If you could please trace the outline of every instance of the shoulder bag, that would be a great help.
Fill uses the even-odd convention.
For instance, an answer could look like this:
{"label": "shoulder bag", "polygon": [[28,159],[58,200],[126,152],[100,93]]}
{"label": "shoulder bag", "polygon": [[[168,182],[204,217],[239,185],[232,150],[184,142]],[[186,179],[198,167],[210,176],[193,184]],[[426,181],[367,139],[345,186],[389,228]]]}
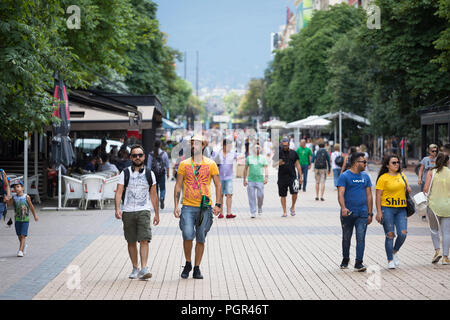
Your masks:
{"label": "shoulder bag", "polygon": [[414,202],[410,196],[408,191],[407,188],[407,184],[405,178],[404,178],[402,173],[400,173],[401,176],[405,184],[405,192],[407,205],[406,209],[407,213],[407,217],[408,217],[412,216],[415,212],[415,206]]}

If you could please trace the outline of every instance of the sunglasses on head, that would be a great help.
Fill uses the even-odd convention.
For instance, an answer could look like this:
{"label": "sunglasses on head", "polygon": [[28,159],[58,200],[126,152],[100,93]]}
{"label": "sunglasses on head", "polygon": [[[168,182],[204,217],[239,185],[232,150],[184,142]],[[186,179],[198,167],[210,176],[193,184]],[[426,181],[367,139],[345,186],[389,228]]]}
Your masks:
{"label": "sunglasses on head", "polygon": [[139,157],[140,158],[144,156],[144,154],[142,153],[138,154],[131,154],[131,157],[135,159],[135,158]]}

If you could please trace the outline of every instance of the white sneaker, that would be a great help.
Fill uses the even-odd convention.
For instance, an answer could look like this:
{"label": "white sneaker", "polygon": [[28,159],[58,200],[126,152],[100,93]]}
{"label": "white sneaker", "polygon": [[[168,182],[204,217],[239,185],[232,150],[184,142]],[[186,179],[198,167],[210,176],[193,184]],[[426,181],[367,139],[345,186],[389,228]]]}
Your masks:
{"label": "white sneaker", "polygon": [[258,213],[261,217],[262,213],[262,209],[258,209]]}
{"label": "white sneaker", "polygon": [[23,252],[19,250],[17,254],[17,257],[23,257],[24,256]]}
{"label": "white sneaker", "polygon": [[396,266],[394,260],[393,260],[389,262],[388,265],[388,269],[396,269]]}
{"label": "white sneaker", "polygon": [[27,248],[28,246],[26,243],[23,251],[24,256],[27,252]]}
{"label": "white sneaker", "polygon": [[397,253],[393,255],[393,260],[395,264],[395,265],[397,268],[400,264],[400,262],[398,257],[398,253]]}
{"label": "white sneaker", "polygon": [[256,214],[255,213],[251,213],[251,218],[256,218]]}
{"label": "white sneaker", "polygon": [[140,271],[139,268],[133,267],[132,273],[129,276],[130,279],[137,279],[139,272]]}

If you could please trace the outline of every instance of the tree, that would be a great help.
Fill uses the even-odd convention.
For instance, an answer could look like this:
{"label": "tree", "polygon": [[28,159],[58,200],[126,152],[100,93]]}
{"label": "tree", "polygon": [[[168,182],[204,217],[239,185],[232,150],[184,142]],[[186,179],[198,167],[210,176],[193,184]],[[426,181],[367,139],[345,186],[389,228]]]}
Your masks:
{"label": "tree", "polygon": [[237,112],[242,96],[233,91],[230,91],[224,98],[225,109],[226,113],[232,117],[232,119]]}
{"label": "tree", "polygon": [[443,50],[437,58],[432,60],[432,62],[440,63],[441,67],[441,71],[448,71],[450,68],[450,0],[439,0],[439,8],[436,14],[441,18],[446,20],[447,24],[446,28],[441,32],[439,37],[434,43],[437,50]]}
{"label": "tree", "polygon": [[246,117],[250,118],[252,116],[256,116],[260,114],[258,100],[259,99],[264,103],[262,100],[263,98],[263,93],[265,89],[264,83],[263,79],[251,79],[249,83],[249,87],[247,92],[241,100],[238,108],[237,115],[240,117]]}

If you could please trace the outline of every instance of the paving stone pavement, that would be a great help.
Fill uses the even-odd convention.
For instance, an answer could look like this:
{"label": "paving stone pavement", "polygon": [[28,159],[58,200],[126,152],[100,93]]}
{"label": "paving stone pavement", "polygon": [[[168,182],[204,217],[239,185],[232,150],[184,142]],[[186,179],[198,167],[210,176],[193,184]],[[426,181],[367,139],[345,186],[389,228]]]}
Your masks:
{"label": "paving stone pavement", "polygon": [[[401,264],[397,270],[387,270],[383,228],[375,220],[368,228],[364,263],[369,267],[366,273],[353,272],[356,239],[352,239],[350,269],[340,271],[341,253],[341,231],[337,196],[331,176],[327,178],[325,201],[315,201],[313,171],[309,172],[307,192],[300,192],[295,215],[283,219],[277,190],[276,177],[271,169],[271,177],[265,188],[263,214],[255,219],[250,219],[247,193],[240,178],[234,180],[233,212],[238,216],[234,219],[215,219],[208,237],[201,267],[204,279],[200,280],[179,278],[184,262],[181,233],[177,219],[173,217],[173,181],[167,183],[166,209],[162,210],[160,225],[153,227],[153,239],[150,244],[149,265],[153,277],[147,281],[128,280],[131,267],[120,220],[116,220],[111,206],[104,210],[79,210],[72,212],[39,211],[39,222],[31,221],[28,254],[22,258],[16,257],[18,242],[13,229],[0,224],[0,267],[3,271],[0,275],[0,299],[72,299],[126,299],[229,300],[304,299],[357,300],[450,299],[450,266],[429,263],[434,252],[427,223],[421,221],[417,214],[408,219],[408,238],[399,253]],[[408,174],[409,181],[414,185],[418,177]],[[377,172],[370,171],[373,183]]]}

